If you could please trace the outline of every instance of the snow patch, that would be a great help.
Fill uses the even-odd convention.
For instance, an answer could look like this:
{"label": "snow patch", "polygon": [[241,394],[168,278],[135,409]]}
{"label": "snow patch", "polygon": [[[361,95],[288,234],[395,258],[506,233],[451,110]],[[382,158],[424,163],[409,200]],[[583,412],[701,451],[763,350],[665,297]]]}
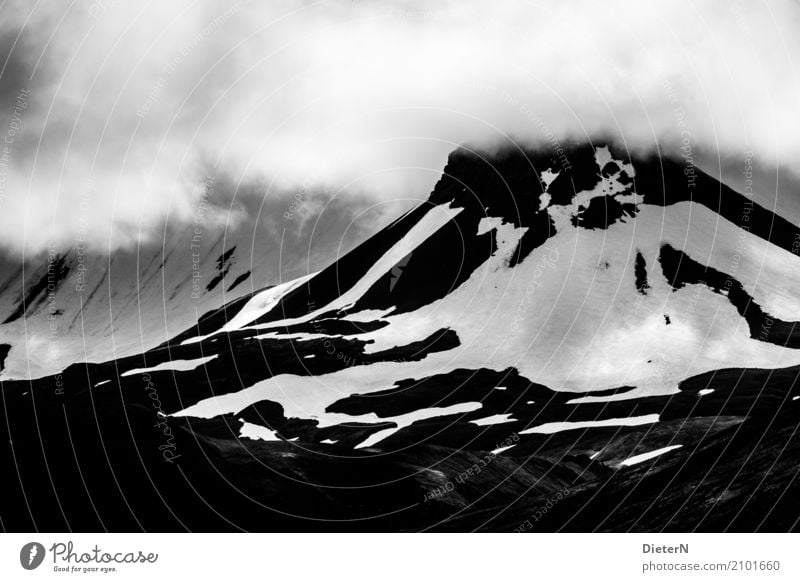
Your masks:
{"label": "snow patch", "polygon": [[555,422],[547,423],[518,432],[520,435],[527,434],[551,434],[567,430],[586,428],[617,426],[636,426],[655,423],[659,421],[659,414],[651,414],[636,417],[620,418],[616,418],[594,421],[564,422]]}
{"label": "snow patch", "polygon": [[677,445],[673,445],[631,457],[621,462],[619,466],[631,466],[659,456],[671,451],[683,447],[682,443]]}
{"label": "snow patch", "polygon": [[310,321],[322,314],[331,311],[345,311],[353,307],[364,294],[399,262],[410,254],[420,245],[443,227],[465,209],[461,208],[452,208],[449,203],[439,205],[432,208],[390,249],[372,265],[360,280],[336,299],[300,317],[288,319],[254,327],[265,328],[288,325]]}
{"label": "snow patch", "polygon": [[511,414],[496,414],[490,416],[470,421],[469,422],[478,426],[484,426],[507,423],[516,421],[517,419],[511,418]]}
{"label": "snow patch", "polygon": [[252,440],[275,441],[281,441],[276,432],[265,427],[241,420],[242,424],[239,434],[240,438],[246,438]]}
{"label": "snow patch", "polygon": [[367,309],[349,314],[341,318],[342,321],[351,321],[361,323],[379,320],[393,310],[395,308],[388,308],[383,310],[375,309]]}
{"label": "snow patch", "polygon": [[[445,407],[423,409],[395,417],[379,418],[373,413],[358,416],[340,415],[328,415],[338,417],[337,420],[346,417],[342,422],[394,422],[398,426],[378,431],[370,436],[354,448],[366,448],[383,440],[387,437],[417,421],[437,417],[468,413],[481,408],[481,402],[467,402]],[[325,425],[332,420],[328,418]],[[321,420],[320,427],[324,426]]]}
{"label": "snow patch", "polygon": [[361,443],[355,446],[354,449],[366,448],[370,447],[387,438],[393,434],[400,430],[400,427],[393,427],[391,428],[385,429],[372,434],[365,440]]}
{"label": "snow patch", "polygon": [[190,360],[175,360],[164,362],[153,367],[145,368],[137,368],[124,372],[119,376],[126,377],[139,374],[166,370],[181,371],[191,371],[217,358],[219,354]]}
{"label": "snow patch", "polygon": [[475,233],[479,236],[484,234],[499,227],[503,224],[503,219],[498,217],[484,217],[479,221],[477,233]]}
{"label": "snow patch", "polygon": [[273,331],[253,336],[247,339],[259,340],[274,339],[305,341],[317,339],[336,338],[341,338],[341,335],[331,335],[315,333],[298,332],[296,333],[283,334]]}
{"label": "snow patch", "polygon": [[560,172],[555,172],[550,169],[548,169],[541,172],[540,178],[544,185],[546,190],[550,186],[555,179],[559,176]]}
{"label": "snow patch", "polygon": [[194,337],[183,341],[180,345],[186,345],[202,341],[215,334],[234,331],[242,328],[269,312],[285,295],[316,275],[316,271],[303,277],[271,287],[254,295],[241,309],[234,317],[218,330],[206,335]]}

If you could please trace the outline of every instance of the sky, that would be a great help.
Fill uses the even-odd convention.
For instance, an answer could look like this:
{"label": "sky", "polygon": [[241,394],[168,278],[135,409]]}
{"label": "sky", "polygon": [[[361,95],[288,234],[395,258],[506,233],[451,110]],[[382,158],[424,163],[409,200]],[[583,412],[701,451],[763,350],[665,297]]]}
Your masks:
{"label": "sky", "polygon": [[[0,249],[14,256],[30,256],[87,241],[94,252],[110,252],[156,241],[165,224],[191,223],[204,200],[211,206],[203,217],[212,226],[232,228],[255,221],[269,229],[283,213],[311,217],[331,207],[385,208],[387,215],[425,198],[440,175],[448,153],[460,145],[487,148],[509,138],[531,146],[571,140],[611,139],[630,149],[679,156],[684,152],[734,178],[746,158],[765,179],[759,184],[798,208],[796,161],[800,153],[800,7],[797,1],[574,1],[556,2],[379,0],[238,2],[209,0],[40,2],[0,0]],[[227,185],[207,197],[208,179]]]}

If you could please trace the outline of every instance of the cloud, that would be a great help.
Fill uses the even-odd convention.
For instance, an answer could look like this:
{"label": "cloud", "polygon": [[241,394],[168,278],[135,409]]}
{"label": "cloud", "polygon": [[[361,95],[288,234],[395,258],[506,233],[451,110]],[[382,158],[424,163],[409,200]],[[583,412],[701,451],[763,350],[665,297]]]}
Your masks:
{"label": "cloud", "polygon": [[[792,165],[800,153],[800,36],[800,6],[794,2],[705,1],[701,2],[573,1],[559,3],[467,0],[430,3],[422,0],[330,2],[291,1],[257,2],[191,1],[132,3],[109,0],[84,0],[73,4],[8,2],[0,10],[0,140],[17,124],[0,166],[0,246],[33,252],[87,237],[97,248],[110,249],[149,239],[165,221],[185,222],[195,214],[207,176],[225,172],[236,185],[264,184],[246,195],[291,199],[297,190],[366,194],[380,200],[424,198],[440,172],[447,153],[463,142],[487,146],[507,135],[532,145],[589,136],[615,139],[634,149],[655,149],[675,155],[685,143],[706,157],[715,153],[734,158],[752,150],[758,162],[780,167]],[[224,203],[210,217],[222,224],[237,221],[241,207]],[[25,107],[18,116],[15,108],[24,89]]]}

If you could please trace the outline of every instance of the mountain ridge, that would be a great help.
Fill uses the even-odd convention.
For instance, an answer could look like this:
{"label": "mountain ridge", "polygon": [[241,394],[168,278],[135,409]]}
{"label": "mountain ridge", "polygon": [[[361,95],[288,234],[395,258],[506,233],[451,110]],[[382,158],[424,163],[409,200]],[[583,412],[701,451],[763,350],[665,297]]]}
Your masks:
{"label": "mountain ridge", "polygon": [[[554,508],[527,528],[542,531],[796,529],[800,515],[780,501],[798,491],[790,451],[795,449],[800,355],[794,348],[800,304],[794,295],[797,232],[767,210],[678,161],[630,158],[613,146],[584,143],[568,151],[569,169],[548,152],[504,150],[491,157],[464,149],[453,153],[430,198],[318,273],[241,295],[153,349],[107,362],[71,365],[55,377],[3,382],[4,466],[15,467],[20,484],[0,506],[4,528],[155,530],[516,530],[548,500]],[[763,509],[771,501],[781,514]],[[35,490],[34,506],[24,497]]]}

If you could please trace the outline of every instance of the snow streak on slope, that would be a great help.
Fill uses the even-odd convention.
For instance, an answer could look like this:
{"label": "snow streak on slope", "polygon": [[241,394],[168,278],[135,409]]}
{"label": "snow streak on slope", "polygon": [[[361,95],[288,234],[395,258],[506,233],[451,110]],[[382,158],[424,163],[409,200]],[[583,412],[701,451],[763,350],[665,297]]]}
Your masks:
{"label": "snow streak on slope", "polygon": [[152,372],[167,370],[180,371],[186,371],[193,370],[217,358],[217,354],[192,360],[174,360],[162,363],[152,367],[144,368],[137,368],[129,370],[119,375],[125,377]]}
{"label": "snow streak on slope", "polygon": [[651,414],[638,417],[620,418],[615,418],[598,421],[564,422],[543,424],[518,432],[522,435],[529,434],[550,434],[562,431],[580,429],[602,427],[629,426],[636,426],[656,423],[659,419],[658,414]]}
{"label": "snow streak on slope", "polygon": [[278,322],[255,325],[251,329],[265,329],[307,322],[324,313],[337,310],[345,310],[353,306],[359,298],[396,264],[415,249],[419,244],[427,239],[461,212],[461,208],[452,208],[448,205],[441,205],[430,208],[405,236],[390,248],[375,264],[370,266],[366,272],[353,287],[344,292],[332,302],[319,306],[301,317],[284,319]]}
{"label": "snow streak on slope", "polygon": [[418,410],[408,414],[394,417],[384,418],[378,418],[373,415],[365,415],[365,417],[352,417],[348,416],[343,419],[338,419],[346,422],[350,422],[362,420],[370,420],[374,422],[393,422],[396,426],[375,433],[354,448],[366,448],[375,445],[389,436],[410,425],[417,421],[432,418],[467,413],[481,408],[481,404],[476,402],[471,402],[454,405],[449,407]]}
{"label": "snow streak on slope", "polygon": [[636,455],[625,460],[620,463],[621,466],[632,466],[646,461],[655,458],[673,450],[675,450],[682,447],[684,445],[679,444],[675,445],[672,445],[637,455]]}
{"label": "snow streak on slope", "polygon": [[258,293],[249,300],[234,317],[217,330],[206,335],[194,337],[184,340],[182,344],[198,343],[218,333],[222,333],[241,329],[272,309],[279,301],[286,294],[304,283],[317,273],[313,273],[306,276],[268,288]]}

